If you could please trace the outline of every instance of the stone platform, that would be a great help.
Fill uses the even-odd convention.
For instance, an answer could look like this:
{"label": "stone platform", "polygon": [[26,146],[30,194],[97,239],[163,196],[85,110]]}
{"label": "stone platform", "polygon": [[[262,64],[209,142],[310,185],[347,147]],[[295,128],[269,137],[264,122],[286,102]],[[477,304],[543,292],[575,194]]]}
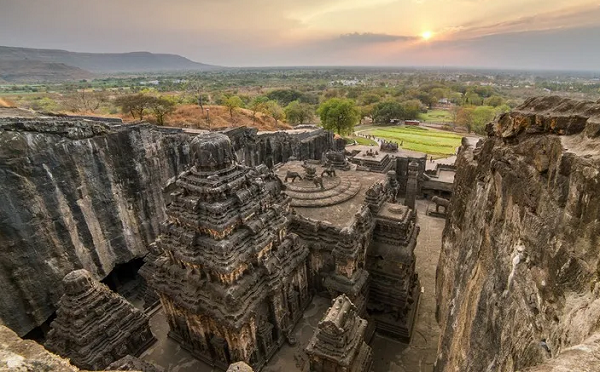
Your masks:
{"label": "stone platform", "polygon": [[286,193],[293,198],[291,206],[298,207],[324,207],[339,204],[352,198],[361,190],[361,184],[359,180],[356,176],[348,174],[339,174],[343,172],[337,171],[338,175],[334,177],[323,176],[323,190],[319,186],[308,180],[302,180],[286,183]]}

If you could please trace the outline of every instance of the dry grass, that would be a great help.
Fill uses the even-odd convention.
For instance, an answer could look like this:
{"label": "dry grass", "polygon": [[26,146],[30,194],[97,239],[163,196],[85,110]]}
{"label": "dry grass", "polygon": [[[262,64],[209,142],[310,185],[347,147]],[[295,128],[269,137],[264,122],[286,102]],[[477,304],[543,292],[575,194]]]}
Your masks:
{"label": "dry grass", "polygon": [[0,107],[16,107],[16,105],[11,101],[10,101],[7,99],[0,98]]}
{"label": "dry grass", "polygon": [[[246,109],[236,109],[232,118],[227,107],[211,105],[203,107],[209,109],[210,127],[212,130],[243,126],[250,127],[255,127],[260,130],[269,130],[290,129],[291,127],[286,123],[278,122],[276,127],[274,120],[270,117],[257,112],[255,120],[253,120],[251,111]],[[200,106],[192,105],[179,105],[175,112],[167,117],[167,125],[177,127],[186,127],[204,129],[209,129],[209,122],[207,121],[206,112],[201,112]]]}

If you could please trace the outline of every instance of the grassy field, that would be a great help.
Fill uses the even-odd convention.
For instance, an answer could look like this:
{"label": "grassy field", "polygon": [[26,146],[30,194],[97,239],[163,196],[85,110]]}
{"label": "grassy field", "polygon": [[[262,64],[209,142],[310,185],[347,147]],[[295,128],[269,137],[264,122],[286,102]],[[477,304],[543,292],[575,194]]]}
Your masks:
{"label": "grassy field", "polygon": [[420,127],[398,126],[394,127],[387,127],[375,129],[367,133],[380,138],[404,144],[400,147],[409,150],[421,152],[432,155],[436,158],[455,154],[457,146],[460,146],[462,136],[452,133],[428,129]]}
{"label": "grassy field", "polygon": [[419,114],[419,118],[421,121],[435,123],[452,123],[452,117],[450,112],[446,110],[430,110],[426,113]]}

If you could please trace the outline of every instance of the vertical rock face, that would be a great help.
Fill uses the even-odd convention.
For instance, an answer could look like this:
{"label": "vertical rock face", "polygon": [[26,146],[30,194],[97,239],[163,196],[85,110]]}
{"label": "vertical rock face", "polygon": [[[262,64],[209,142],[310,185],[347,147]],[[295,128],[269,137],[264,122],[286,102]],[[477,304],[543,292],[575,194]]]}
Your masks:
{"label": "vertical rock face", "polygon": [[[488,126],[489,137],[476,149],[463,144],[458,158],[454,192],[450,207],[437,274],[437,317],[442,329],[436,371],[513,371],[545,363],[550,371],[551,366],[569,362],[568,347],[582,343],[598,333],[600,314],[600,137],[600,104],[546,97],[530,99],[511,113],[503,115],[495,123]],[[545,361],[554,356],[558,362]],[[571,364],[571,370],[581,370]]]}
{"label": "vertical rock face", "polygon": [[152,242],[165,215],[162,188],[168,179],[179,173],[188,162],[188,136],[181,133],[170,133],[149,125],[123,126],[64,119],[5,119],[0,122],[0,247],[0,286],[2,293],[0,300],[0,321],[22,336],[46,320],[53,312],[62,292],[61,280],[69,271],[84,267],[97,279],[106,276],[116,265],[144,255],[147,251],[147,245]]}
{"label": "vertical rock face", "polygon": [[333,134],[320,128],[310,127],[284,132],[259,132],[254,128],[241,127],[224,131],[230,138],[239,162],[251,166],[264,164],[270,167],[279,163],[285,163],[292,157],[298,160],[312,159],[320,160],[325,152],[332,150],[339,150],[339,143],[334,141]]}

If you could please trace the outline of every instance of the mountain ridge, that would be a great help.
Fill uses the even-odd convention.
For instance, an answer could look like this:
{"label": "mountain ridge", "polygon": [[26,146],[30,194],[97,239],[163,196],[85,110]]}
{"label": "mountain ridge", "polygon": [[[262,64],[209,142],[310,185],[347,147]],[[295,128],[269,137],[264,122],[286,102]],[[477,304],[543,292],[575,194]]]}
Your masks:
{"label": "mountain ridge", "polygon": [[196,71],[206,71],[215,69],[220,67],[193,61],[180,55],[159,53],[159,54],[143,51],[120,53],[88,53],[74,52],[58,49],[41,49],[5,46],[0,46],[0,61],[36,61],[46,63],[55,63],[62,64],[93,73],[117,73],[122,72],[126,73],[149,72]]}

